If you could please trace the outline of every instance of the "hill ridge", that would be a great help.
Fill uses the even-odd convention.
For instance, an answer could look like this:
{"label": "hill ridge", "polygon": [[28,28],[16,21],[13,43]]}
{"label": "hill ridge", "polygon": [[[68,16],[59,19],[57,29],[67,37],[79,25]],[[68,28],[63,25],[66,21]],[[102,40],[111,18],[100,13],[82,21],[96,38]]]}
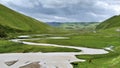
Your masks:
{"label": "hill ridge", "polygon": [[41,33],[42,32],[47,32],[52,29],[52,27],[48,25],[45,23],[44,23],[32,18],[20,13],[13,10],[1,4],[0,5],[0,25],[4,27],[8,27],[12,29],[23,31],[36,32],[40,33],[39,32]]}
{"label": "hill ridge", "polygon": [[102,29],[107,29],[116,27],[120,27],[120,15],[115,15],[117,16],[114,16],[100,23],[96,28],[97,30]]}

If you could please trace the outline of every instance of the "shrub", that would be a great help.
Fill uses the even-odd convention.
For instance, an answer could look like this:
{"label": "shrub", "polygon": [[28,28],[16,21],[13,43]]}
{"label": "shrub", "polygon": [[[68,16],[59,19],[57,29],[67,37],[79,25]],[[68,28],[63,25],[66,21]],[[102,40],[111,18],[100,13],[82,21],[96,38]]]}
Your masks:
{"label": "shrub", "polygon": [[7,33],[5,31],[1,26],[0,29],[0,38],[4,38],[7,37]]}

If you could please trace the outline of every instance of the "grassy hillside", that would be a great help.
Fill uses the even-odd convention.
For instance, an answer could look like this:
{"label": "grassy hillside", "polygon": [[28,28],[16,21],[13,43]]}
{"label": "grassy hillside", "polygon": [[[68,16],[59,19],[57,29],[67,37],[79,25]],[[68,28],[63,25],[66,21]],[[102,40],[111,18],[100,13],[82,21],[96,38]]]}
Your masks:
{"label": "grassy hillside", "polygon": [[115,27],[120,27],[120,15],[116,16],[114,16],[106,20],[96,27],[96,29],[99,29],[97,30],[102,29],[107,29]]}
{"label": "grassy hillside", "polygon": [[39,21],[32,18],[19,13],[12,10],[0,4],[0,28],[3,29],[5,30],[3,31],[12,32],[10,31],[14,32],[12,31],[18,31],[18,32],[22,31],[26,31],[39,33],[48,32],[50,29],[51,31],[51,27],[44,23]]}

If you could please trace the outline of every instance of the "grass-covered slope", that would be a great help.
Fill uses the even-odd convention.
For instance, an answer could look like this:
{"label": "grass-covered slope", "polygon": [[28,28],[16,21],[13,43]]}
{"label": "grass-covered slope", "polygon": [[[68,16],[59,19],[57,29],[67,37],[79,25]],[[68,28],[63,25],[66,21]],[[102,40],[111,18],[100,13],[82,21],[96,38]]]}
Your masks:
{"label": "grass-covered slope", "polygon": [[120,27],[120,15],[116,16],[114,16],[106,20],[97,26],[96,29],[100,30],[101,29],[107,29],[116,27]]}
{"label": "grass-covered slope", "polygon": [[[39,33],[47,32],[52,28],[46,24],[32,18],[19,13],[12,10],[0,4],[0,27],[4,29],[6,32],[6,30],[10,32],[14,30],[18,30],[18,32],[21,31],[38,32]],[[8,29],[10,30],[7,30]]]}

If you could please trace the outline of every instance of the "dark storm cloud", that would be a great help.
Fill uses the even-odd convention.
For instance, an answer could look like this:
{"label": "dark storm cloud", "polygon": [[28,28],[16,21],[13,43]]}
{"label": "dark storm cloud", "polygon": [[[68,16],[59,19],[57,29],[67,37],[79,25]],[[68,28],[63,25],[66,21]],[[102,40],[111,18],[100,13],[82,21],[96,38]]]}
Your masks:
{"label": "dark storm cloud", "polygon": [[33,17],[43,21],[102,21],[114,15],[116,15],[120,13],[120,8],[119,10],[120,4],[119,6],[120,2],[119,0],[114,1],[116,0],[0,0],[1,3],[6,5],[18,11]]}

